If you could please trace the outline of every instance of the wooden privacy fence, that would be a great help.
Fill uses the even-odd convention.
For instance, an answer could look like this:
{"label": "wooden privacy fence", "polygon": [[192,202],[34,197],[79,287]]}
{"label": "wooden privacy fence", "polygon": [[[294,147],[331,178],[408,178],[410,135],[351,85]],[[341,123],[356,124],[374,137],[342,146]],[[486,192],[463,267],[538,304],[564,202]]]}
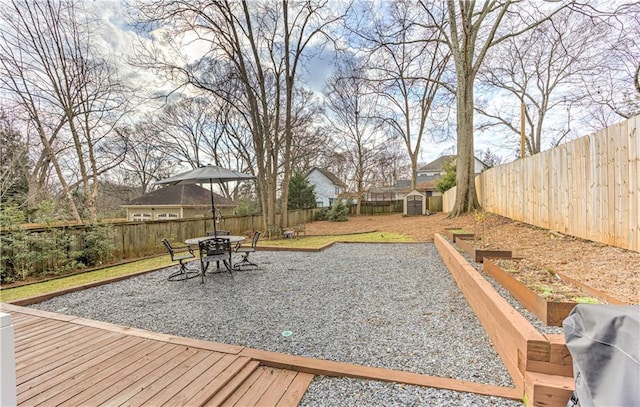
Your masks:
{"label": "wooden privacy fence", "polygon": [[[640,115],[626,121],[535,155],[487,170],[475,179],[479,199],[484,210],[537,226],[558,231],[570,235],[636,251],[640,251],[640,140]],[[444,198],[444,211],[450,211],[455,201],[455,188],[446,192]]]}
{"label": "wooden privacy fence", "polygon": [[[374,215],[396,213],[403,213],[403,200],[394,200],[392,201],[365,201],[361,202],[361,208],[360,215]],[[356,204],[351,204],[349,207],[349,215],[356,215],[357,206]]]}
{"label": "wooden privacy fence", "polygon": [[[196,219],[183,219],[168,221],[140,222],[130,222],[118,224],[114,224],[114,237],[116,245],[115,253],[123,258],[134,258],[163,252],[164,248],[160,242],[163,237],[177,243],[183,242],[188,238],[206,235],[207,231],[213,230],[213,224],[211,218],[198,218]],[[228,230],[233,234],[239,235],[244,234],[252,234],[254,230],[263,230],[263,216],[233,216],[225,217],[215,226],[221,230]],[[314,216],[314,209],[288,211],[288,225],[294,225],[312,221]],[[275,221],[279,222],[280,214]]]}
{"label": "wooden privacy fence", "polygon": [[[110,237],[113,249],[112,256],[115,260],[137,258],[164,252],[165,248],[161,243],[161,239],[166,238],[177,244],[182,244],[186,239],[205,235],[207,231],[213,230],[213,224],[211,218],[196,218],[192,219],[179,219],[163,221],[150,221],[115,223],[111,224]],[[236,235],[246,234],[251,235],[256,230],[263,231],[263,216],[230,216],[224,218],[217,225],[217,229],[227,230]],[[36,234],[49,233],[56,230],[60,230],[73,237],[74,247],[66,247],[66,252],[71,253],[79,250],[83,247],[85,233],[92,225],[73,225],[29,230],[28,233]],[[288,211],[288,225],[294,225],[302,224],[313,220],[316,209]],[[58,259],[50,258],[36,263],[32,272],[49,271]],[[13,248],[9,247],[2,247],[3,254],[10,255]],[[52,254],[56,257],[61,254]],[[276,221],[280,220],[279,214]]]}

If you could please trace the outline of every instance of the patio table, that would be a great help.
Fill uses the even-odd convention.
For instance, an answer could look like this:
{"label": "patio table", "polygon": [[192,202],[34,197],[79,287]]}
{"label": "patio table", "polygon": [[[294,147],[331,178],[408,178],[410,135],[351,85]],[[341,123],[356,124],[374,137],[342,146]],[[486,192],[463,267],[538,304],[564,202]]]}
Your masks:
{"label": "patio table", "polygon": [[[185,242],[188,246],[199,246],[201,242],[215,238],[228,240],[231,244],[243,241],[245,238],[244,236],[228,235],[224,235],[220,236],[204,236],[186,239]],[[209,264],[207,261],[206,267],[202,261],[201,264],[201,275],[203,279],[207,268]],[[229,253],[229,261],[228,268],[230,272],[233,268],[231,250]],[[200,251],[200,256],[202,259],[202,254]]]}

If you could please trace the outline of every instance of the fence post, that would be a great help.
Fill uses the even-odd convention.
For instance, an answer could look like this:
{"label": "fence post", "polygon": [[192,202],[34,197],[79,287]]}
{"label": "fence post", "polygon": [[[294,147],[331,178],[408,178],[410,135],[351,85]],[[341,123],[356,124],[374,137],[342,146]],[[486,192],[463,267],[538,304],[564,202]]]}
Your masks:
{"label": "fence post", "polygon": [[17,406],[16,387],[15,350],[14,345],[14,331],[11,316],[5,313],[0,313],[0,374],[2,378],[0,382],[0,406]]}

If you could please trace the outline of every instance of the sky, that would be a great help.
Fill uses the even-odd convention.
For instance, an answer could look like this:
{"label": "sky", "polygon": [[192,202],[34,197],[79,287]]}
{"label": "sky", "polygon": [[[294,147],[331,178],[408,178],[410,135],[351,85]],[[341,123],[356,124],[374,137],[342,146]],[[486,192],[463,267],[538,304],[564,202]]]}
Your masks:
{"label": "sky", "polygon": [[[168,90],[172,88],[159,80],[150,73],[132,66],[128,62],[134,57],[134,47],[140,43],[150,44],[149,33],[138,33],[127,21],[128,16],[124,3],[120,1],[94,1],[84,5],[92,10],[101,18],[101,23],[96,26],[100,33],[103,44],[114,55],[120,66],[121,77],[138,87],[145,94],[156,94],[163,89]],[[332,51],[327,49],[313,57],[309,64],[309,68],[304,74],[307,87],[320,94],[324,87],[324,83],[329,77],[333,71]],[[488,149],[502,157],[506,162],[514,159],[517,153],[505,143],[504,133],[492,132],[476,132],[475,145],[476,155],[481,158],[484,151]],[[455,154],[455,128],[447,128],[443,133],[449,135],[441,141],[437,141],[429,137],[423,140],[419,163],[425,164],[445,154]],[[149,110],[160,108],[163,102],[159,101],[145,106]],[[487,95],[476,95],[476,97]]]}

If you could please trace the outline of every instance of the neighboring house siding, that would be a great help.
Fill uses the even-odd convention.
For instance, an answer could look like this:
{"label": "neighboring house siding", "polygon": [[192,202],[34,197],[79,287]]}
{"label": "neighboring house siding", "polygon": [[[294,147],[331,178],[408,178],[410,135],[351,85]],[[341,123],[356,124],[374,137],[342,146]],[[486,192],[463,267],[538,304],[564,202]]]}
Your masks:
{"label": "neighboring house siding", "polygon": [[476,175],[478,175],[486,169],[489,168],[479,160],[477,158],[473,161],[475,161],[475,165],[474,170]]}
{"label": "neighboring house siding", "polygon": [[307,179],[308,181],[315,186],[316,199],[318,206],[328,207],[339,194],[343,192],[341,188],[337,186],[330,180],[317,170],[309,172]]}
{"label": "neighboring house siding", "polygon": [[[433,162],[426,165],[425,167],[431,167],[436,162],[443,165],[438,165],[439,168],[431,168],[427,169],[423,167],[423,168],[417,170],[417,176],[429,176],[444,175],[444,171],[443,167],[445,163],[450,157],[445,157],[446,159],[440,163],[441,159],[436,160]],[[488,168],[484,163],[477,158],[474,158],[474,172],[477,176],[483,171]]]}

